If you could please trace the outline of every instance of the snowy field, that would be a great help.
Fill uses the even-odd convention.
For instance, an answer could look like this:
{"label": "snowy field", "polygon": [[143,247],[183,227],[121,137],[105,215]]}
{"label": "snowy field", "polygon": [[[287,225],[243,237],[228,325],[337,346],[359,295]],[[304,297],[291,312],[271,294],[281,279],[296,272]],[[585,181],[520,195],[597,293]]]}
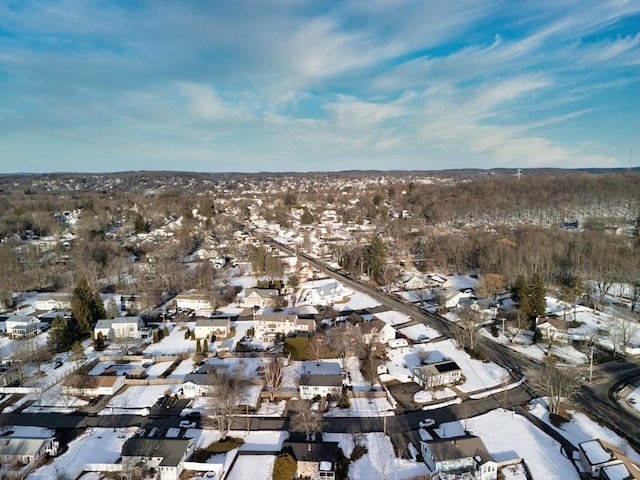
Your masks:
{"label": "snowy field", "polygon": [[160,385],[138,386],[131,385],[114,396],[108,407],[99,412],[100,415],[107,415],[111,414],[111,408],[112,404],[117,414],[119,410],[123,413],[132,413],[128,409],[143,409],[151,407],[155,404],[159,397],[163,396],[165,391],[174,389],[177,385]]}
{"label": "snowy field", "polygon": [[[144,351],[144,353],[156,356],[167,355],[171,355],[188,352],[196,352],[196,341],[184,338],[185,330],[182,329],[173,324],[169,324],[170,335],[164,338],[158,343],[151,343]],[[190,322],[187,325],[195,326],[195,322]]]}
{"label": "snowy field", "polygon": [[378,301],[367,295],[360,292],[356,292],[351,295],[346,303],[335,303],[334,307],[337,311],[341,312],[342,311],[359,310],[376,307],[381,305]]}
{"label": "snowy field", "polygon": [[[362,435],[362,442],[366,447],[368,451],[362,458],[350,464],[349,471],[349,478],[367,480],[407,479],[421,475],[426,475],[430,472],[424,463],[408,459],[401,459],[396,457],[390,439],[381,433],[367,433]],[[323,433],[323,441],[338,442],[346,456],[350,456],[354,448],[353,435],[342,433]]]}
{"label": "snowy field", "polygon": [[67,451],[58,457],[54,458],[50,464],[44,466],[29,474],[28,480],[49,480],[58,478],[58,473],[62,473],[68,478],[75,479],[82,473],[85,463],[115,463],[120,457],[123,443],[135,433],[136,427],[128,429],[118,430],[114,433],[111,428],[95,428],[89,429],[81,436],[70,443]]}
{"label": "snowy field", "polygon": [[275,462],[276,456],[272,455],[243,455],[238,457],[231,471],[227,477],[227,480],[245,480],[249,479],[254,480],[271,480],[273,467]]}
{"label": "snowy field", "polygon": [[411,321],[411,317],[405,314],[392,310],[389,311],[376,313],[375,316],[386,323],[392,326],[403,324]]}
{"label": "snowy field", "polygon": [[423,324],[419,324],[399,329],[398,331],[409,338],[414,341],[420,341],[424,339],[431,339],[439,337],[441,334],[436,330]]}
{"label": "snowy field", "polygon": [[389,403],[386,397],[368,399],[366,398],[350,398],[350,408],[342,408],[334,407],[324,414],[325,417],[373,417],[394,415],[393,410],[394,406]]}

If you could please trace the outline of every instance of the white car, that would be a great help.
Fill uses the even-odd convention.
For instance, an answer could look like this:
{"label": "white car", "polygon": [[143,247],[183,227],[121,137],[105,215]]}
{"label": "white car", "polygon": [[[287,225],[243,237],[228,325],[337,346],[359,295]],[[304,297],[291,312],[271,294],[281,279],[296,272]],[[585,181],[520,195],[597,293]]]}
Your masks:
{"label": "white car", "polygon": [[419,427],[422,428],[427,428],[435,425],[435,420],[431,418],[425,418],[419,422]]}
{"label": "white car", "polygon": [[186,428],[184,429],[191,428],[196,428],[196,422],[192,422],[185,420],[184,420],[180,422],[180,428]]}

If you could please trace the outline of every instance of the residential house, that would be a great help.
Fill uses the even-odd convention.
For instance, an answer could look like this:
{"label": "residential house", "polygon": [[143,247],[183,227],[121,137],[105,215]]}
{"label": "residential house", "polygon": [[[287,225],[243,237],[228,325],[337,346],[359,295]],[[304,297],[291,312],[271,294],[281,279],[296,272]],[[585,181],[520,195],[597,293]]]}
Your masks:
{"label": "residential house", "polygon": [[33,337],[41,333],[43,329],[46,329],[48,325],[42,322],[36,316],[20,315],[11,315],[6,318],[5,323],[5,327],[6,335],[10,335],[13,339]]}
{"label": "residential house", "polygon": [[297,478],[310,478],[314,480],[335,480],[335,472],[338,455],[338,447],[340,445],[336,442],[307,442],[285,441],[283,444],[283,451],[287,452],[293,456],[297,462]]}
{"label": "residential house", "polygon": [[428,389],[440,386],[453,384],[462,379],[462,371],[455,361],[448,360],[441,362],[425,365],[421,365],[413,368],[414,381],[422,387]]}
{"label": "residential house", "polygon": [[21,373],[21,368],[19,368],[19,365],[13,365],[0,365],[0,386],[5,386],[16,385],[20,383],[23,377]]}
{"label": "residential house", "polygon": [[451,309],[456,308],[461,300],[470,297],[470,294],[462,292],[458,290],[442,290],[439,295],[442,306],[447,309]]}
{"label": "residential house", "polygon": [[316,328],[315,321],[310,319],[300,319],[297,315],[279,314],[267,314],[263,315],[256,315],[254,319],[254,334],[257,341],[274,341],[278,334],[286,336],[294,334],[310,334],[314,332]]}
{"label": "residential house", "polygon": [[424,280],[422,275],[415,274],[411,274],[403,278],[402,281],[403,289],[407,291],[418,290],[427,288],[427,284]]}
{"label": "residential house", "polygon": [[479,437],[470,435],[436,440],[421,441],[421,452],[425,463],[431,471],[437,473],[439,480],[456,480],[460,479],[471,480],[497,480],[498,466]]}
{"label": "residential house", "polygon": [[248,308],[253,308],[257,307],[260,308],[273,307],[276,305],[279,295],[279,291],[276,289],[270,289],[250,288],[245,291],[243,302],[243,305]]}
{"label": "residential house", "polygon": [[334,280],[319,280],[312,282],[308,282],[300,286],[295,299],[295,306],[311,305],[328,306],[341,301],[346,297],[354,293],[347,289],[340,283]]}
{"label": "residential house", "polygon": [[138,339],[142,337],[145,330],[144,322],[140,316],[133,316],[131,317],[117,317],[113,319],[104,319],[98,320],[94,329],[94,334],[96,338],[98,334],[102,334],[103,338],[111,340],[128,338],[133,339]]}
{"label": "residential house", "polygon": [[46,454],[55,455],[59,447],[59,443],[54,439],[54,431],[50,436],[41,438],[12,434],[0,436],[0,477],[17,478],[26,478],[28,474],[40,461]]}
{"label": "residential house", "polygon": [[343,383],[343,376],[339,374],[304,374],[300,376],[299,386],[301,398],[310,400],[317,396],[326,397],[324,396],[330,395],[335,398],[341,395]]}
{"label": "residential house", "polygon": [[114,395],[125,385],[125,375],[94,375],[96,376],[75,374],[67,377],[62,386],[62,393],[67,395],[87,397],[96,397],[102,395]]}
{"label": "residential house", "polygon": [[370,344],[374,342],[385,344],[390,340],[396,338],[396,330],[389,324],[375,317],[369,321],[362,321],[355,324],[361,333],[363,342],[366,344]]}
{"label": "residential house", "polygon": [[303,264],[298,273],[299,283],[304,283],[310,280],[314,277],[314,271],[312,267],[307,263]]}
{"label": "residential house", "polygon": [[144,437],[131,437],[122,445],[121,461],[124,471],[132,471],[135,478],[140,478],[154,470],[158,475],[158,480],[178,480],[184,469],[185,460],[193,453],[194,446],[193,439],[188,438]]}
{"label": "residential house", "polygon": [[590,475],[590,478],[601,478],[609,480],[628,479],[640,479],[640,465],[626,456],[619,447],[603,440],[599,439],[593,439],[579,444],[578,447],[579,458],[584,470]]}
{"label": "residential house", "polygon": [[448,289],[453,287],[453,283],[449,280],[443,277],[436,275],[427,275],[426,280],[427,286],[439,288],[444,289]]}
{"label": "residential house", "polygon": [[196,320],[194,331],[195,337],[197,339],[210,339],[213,335],[223,337],[229,336],[231,329],[231,323],[230,318],[218,318],[208,319],[200,318]]}
{"label": "residential house", "polygon": [[562,344],[566,344],[569,342],[568,327],[568,322],[558,318],[549,317],[540,320],[536,322],[536,333],[538,331],[543,340],[547,341],[556,342]]}
{"label": "residential house", "polygon": [[67,310],[71,308],[72,293],[42,293],[36,299],[34,305],[35,309],[40,311],[59,310]]}
{"label": "residential house", "polygon": [[478,313],[480,316],[481,321],[492,321],[497,317],[498,306],[497,302],[492,299],[486,298],[468,297],[460,300],[458,306],[464,308],[468,308]]}
{"label": "residential house", "polygon": [[186,375],[185,376],[181,387],[183,396],[190,398],[205,395],[211,391],[212,387],[212,382],[211,375],[217,371],[223,371],[228,369],[228,365],[215,365],[208,363],[206,363],[199,367],[196,371]]}
{"label": "residential house", "polygon": [[213,311],[214,307],[211,302],[212,296],[208,293],[196,292],[180,293],[175,298],[176,308],[180,310],[207,311]]}

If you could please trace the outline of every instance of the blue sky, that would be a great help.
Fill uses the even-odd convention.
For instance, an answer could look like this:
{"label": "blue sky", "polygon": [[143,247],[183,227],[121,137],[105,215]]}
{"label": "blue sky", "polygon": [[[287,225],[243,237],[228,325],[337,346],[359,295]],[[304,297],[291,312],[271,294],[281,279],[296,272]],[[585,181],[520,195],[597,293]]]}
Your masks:
{"label": "blue sky", "polygon": [[0,172],[17,172],[165,170],[223,172],[423,169],[517,167],[626,167],[640,163],[640,2],[619,0],[454,1],[418,0],[307,1],[303,0],[227,1],[54,1],[0,0]]}

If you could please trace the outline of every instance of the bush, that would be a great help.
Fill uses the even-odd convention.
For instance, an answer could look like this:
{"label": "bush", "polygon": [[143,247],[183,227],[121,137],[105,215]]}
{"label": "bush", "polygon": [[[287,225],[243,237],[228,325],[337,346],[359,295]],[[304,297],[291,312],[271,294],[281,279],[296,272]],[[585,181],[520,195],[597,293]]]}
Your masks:
{"label": "bush", "polygon": [[286,453],[281,453],[276,459],[273,469],[272,478],[274,480],[293,480],[297,473],[297,462],[290,454]]}
{"label": "bush", "polygon": [[363,457],[368,451],[367,447],[360,445],[356,445],[352,452],[350,457],[351,461],[355,462],[356,461]]}
{"label": "bush", "polygon": [[285,338],[284,345],[285,352],[291,354],[291,359],[296,361],[307,360],[308,358],[307,352],[309,341],[309,339],[305,337],[293,337],[289,338]]}

